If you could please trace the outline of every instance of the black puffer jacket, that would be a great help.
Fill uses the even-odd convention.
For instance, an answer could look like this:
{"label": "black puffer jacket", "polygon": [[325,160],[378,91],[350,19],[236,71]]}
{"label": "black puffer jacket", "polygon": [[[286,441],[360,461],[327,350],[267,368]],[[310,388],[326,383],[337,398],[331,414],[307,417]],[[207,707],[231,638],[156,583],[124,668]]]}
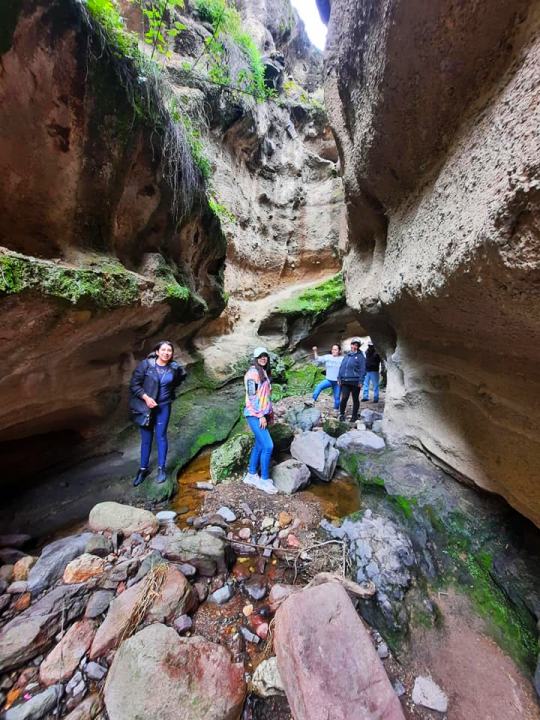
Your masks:
{"label": "black puffer jacket", "polygon": [[[159,377],[156,368],[156,358],[147,358],[138,364],[133,373],[130,383],[130,398],[129,405],[134,421],[138,424],[141,417],[147,415],[149,410],[142,397],[145,394],[154,399],[157,398],[159,391]],[[171,361],[169,366],[173,372],[172,391],[173,400],[176,388],[186,379],[186,373],[183,367],[175,361]]]}
{"label": "black puffer jacket", "polygon": [[366,352],[366,371],[371,372],[379,372],[381,360],[379,355],[373,346],[369,346]]}

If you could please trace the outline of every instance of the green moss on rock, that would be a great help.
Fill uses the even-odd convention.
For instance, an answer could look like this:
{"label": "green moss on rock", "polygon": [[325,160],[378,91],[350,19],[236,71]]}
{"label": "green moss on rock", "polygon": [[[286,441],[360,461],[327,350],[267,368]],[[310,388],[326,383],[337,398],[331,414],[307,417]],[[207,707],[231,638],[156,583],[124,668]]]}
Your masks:
{"label": "green moss on rock", "polygon": [[236,474],[243,471],[247,466],[249,457],[253,444],[253,435],[244,433],[235,436],[231,438],[217,449],[212,452],[210,463],[210,469],[211,479],[214,484],[218,484],[226,481]]}
{"label": "green moss on rock", "polygon": [[134,304],[139,300],[141,280],[138,276],[124,269],[119,265],[102,269],[90,269],[72,268],[10,252],[0,254],[0,294],[15,294],[27,291],[36,291],[44,295],[55,297],[73,304],[89,304],[101,308],[113,308]]}
{"label": "green moss on rock", "polygon": [[281,314],[294,317],[304,315],[309,315],[318,316],[337,307],[338,306],[345,303],[345,287],[342,274],[340,273],[328,280],[312,288],[307,289],[295,297],[291,298],[280,305],[274,313]]}

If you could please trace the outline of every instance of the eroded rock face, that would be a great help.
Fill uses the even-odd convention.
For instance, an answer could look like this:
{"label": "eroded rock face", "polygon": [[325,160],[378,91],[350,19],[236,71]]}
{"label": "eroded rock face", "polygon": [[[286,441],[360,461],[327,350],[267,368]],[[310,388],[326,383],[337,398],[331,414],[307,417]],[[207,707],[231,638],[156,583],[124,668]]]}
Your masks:
{"label": "eroded rock face", "polygon": [[538,217],[540,200],[537,158],[540,151],[538,85],[540,12],[537,4],[524,0],[509,4],[486,0],[464,7],[448,0],[428,5],[400,0],[371,1],[334,0],[331,4],[325,87],[327,106],[340,149],[348,212],[345,269],[347,298],[387,358],[389,375],[384,426],[386,438],[419,446],[456,475],[499,494],[535,522],[540,524],[540,494],[536,478],[540,455],[540,377],[540,333]]}

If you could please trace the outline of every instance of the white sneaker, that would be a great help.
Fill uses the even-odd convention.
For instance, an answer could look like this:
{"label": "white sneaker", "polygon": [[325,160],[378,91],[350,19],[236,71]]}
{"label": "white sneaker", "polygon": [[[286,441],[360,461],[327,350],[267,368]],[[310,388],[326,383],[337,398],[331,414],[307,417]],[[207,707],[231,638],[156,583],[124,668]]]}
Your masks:
{"label": "white sneaker", "polygon": [[268,494],[276,494],[279,492],[278,490],[270,479],[264,480],[260,478],[257,487],[263,491]]}
{"label": "white sneaker", "polygon": [[243,478],[243,483],[250,485],[267,493],[268,494],[278,494],[278,489],[274,485],[271,480],[262,480],[258,474],[247,473]]}
{"label": "white sneaker", "polygon": [[261,481],[260,476],[256,473],[248,473],[243,477],[242,482],[245,484],[253,486],[258,488]]}

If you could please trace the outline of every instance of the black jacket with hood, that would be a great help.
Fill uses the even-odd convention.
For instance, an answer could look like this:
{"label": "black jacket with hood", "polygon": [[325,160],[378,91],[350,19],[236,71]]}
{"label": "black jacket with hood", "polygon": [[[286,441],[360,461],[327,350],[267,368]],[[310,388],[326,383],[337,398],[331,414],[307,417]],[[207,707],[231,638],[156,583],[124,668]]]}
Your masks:
{"label": "black jacket with hood", "polygon": [[[134,370],[130,383],[130,398],[129,405],[134,422],[138,424],[143,424],[143,419],[148,416],[149,409],[142,397],[145,394],[154,399],[158,398],[159,388],[159,377],[156,368],[156,357],[149,357],[140,362]],[[186,373],[184,369],[180,364],[173,360],[168,365],[173,372],[172,391],[172,398],[175,399],[175,391],[186,378]]]}

